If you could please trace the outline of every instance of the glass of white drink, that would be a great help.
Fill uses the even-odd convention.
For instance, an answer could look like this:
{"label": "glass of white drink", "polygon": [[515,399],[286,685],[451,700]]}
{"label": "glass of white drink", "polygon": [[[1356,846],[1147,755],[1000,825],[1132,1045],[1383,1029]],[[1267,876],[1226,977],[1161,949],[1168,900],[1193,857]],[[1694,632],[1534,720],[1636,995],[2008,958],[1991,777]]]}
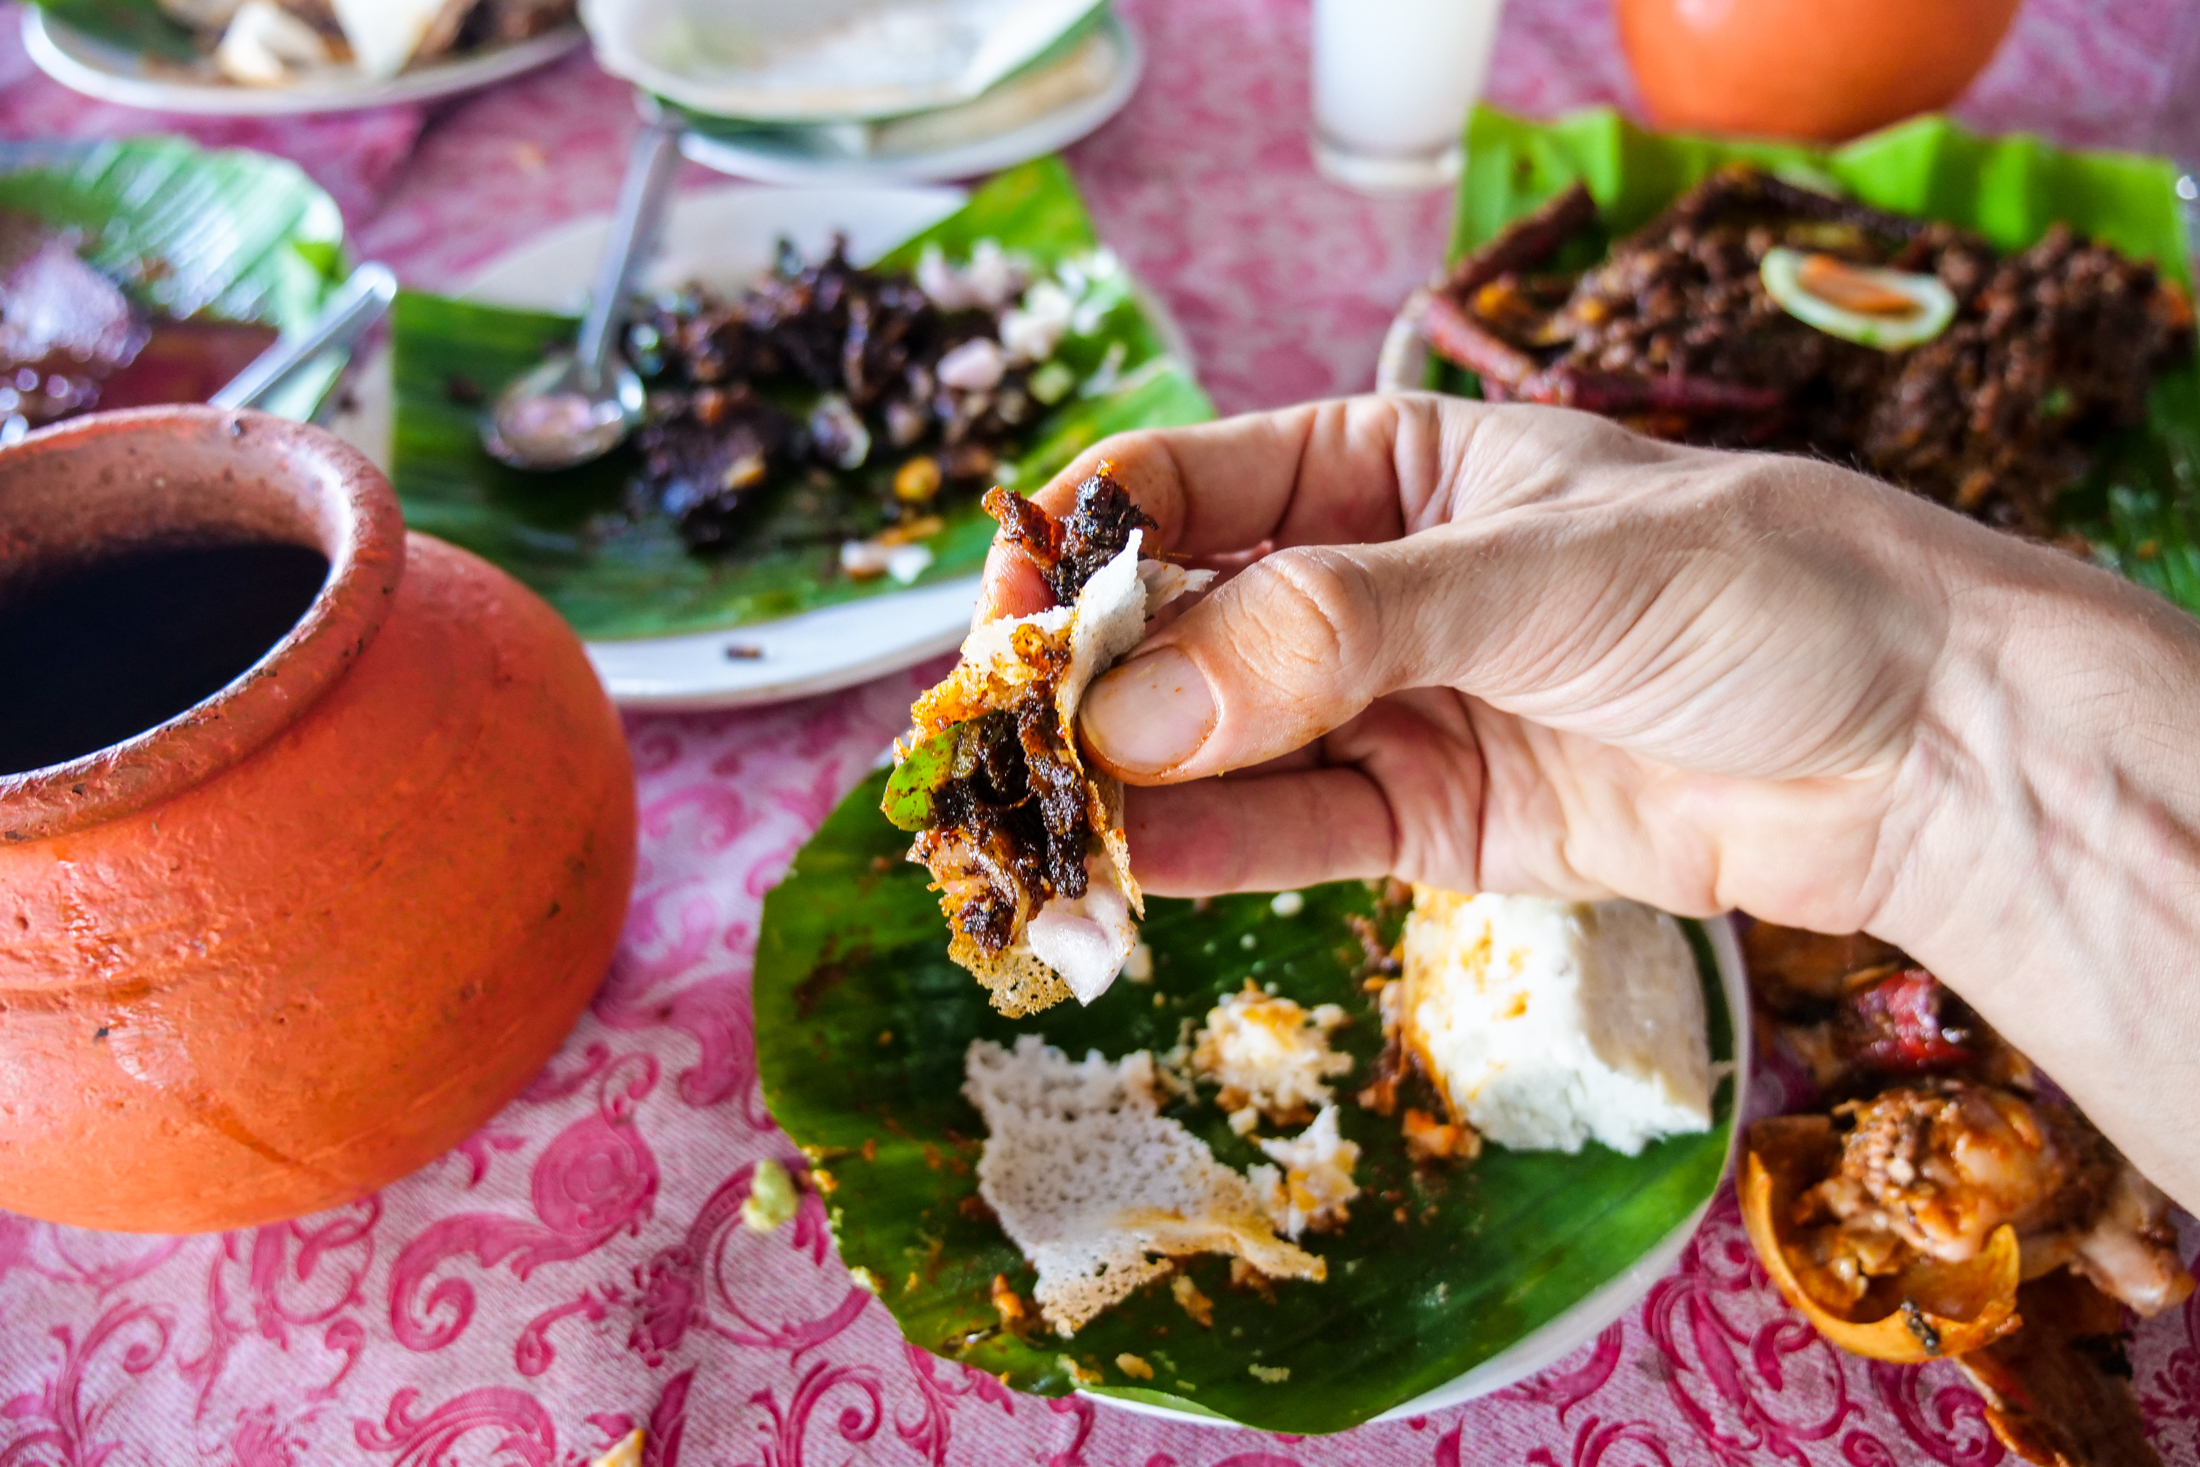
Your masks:
{"label": "glass of white drink", "polygon": [[1466,115],[1485,83],[1500,10],[1500,0],[1314,0],[1313,82],[1316,165],[1326,177],[1368,192],[1404,192],[1434,188],[1457,178],[1463,157],[1462,136]]}

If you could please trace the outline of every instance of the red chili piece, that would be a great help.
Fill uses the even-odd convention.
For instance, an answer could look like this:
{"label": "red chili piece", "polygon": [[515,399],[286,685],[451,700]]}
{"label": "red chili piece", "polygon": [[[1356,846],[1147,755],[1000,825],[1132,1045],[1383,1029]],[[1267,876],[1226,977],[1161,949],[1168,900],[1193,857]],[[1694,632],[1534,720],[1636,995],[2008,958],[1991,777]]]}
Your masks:
{"label": "red chili piece", "polygon": [[1966,1064],[1974,1058],[1971,1031],[1947,1011],[1954,999],[1932,974],[1918,967],[1895,972],[1875,985],[1847,996],[1836,1021],[1835,1038],[1841,1053],[1855,1064],[1888,1073],[1921,1073]]}

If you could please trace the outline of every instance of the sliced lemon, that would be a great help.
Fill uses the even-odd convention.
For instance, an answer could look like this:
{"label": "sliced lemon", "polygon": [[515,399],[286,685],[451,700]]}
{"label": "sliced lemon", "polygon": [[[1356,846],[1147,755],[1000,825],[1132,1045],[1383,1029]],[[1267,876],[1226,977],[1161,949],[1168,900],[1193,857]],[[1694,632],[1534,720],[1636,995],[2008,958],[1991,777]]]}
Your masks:
{"label": "sliced lemon", "polygon": [[1766,290],[1789,314],[1818,330],[1841,339],[1882,350],[1905,350],[1925,343],[1945,330],[1955,315],[1956,301],[1949,289],[1933,275],[1854,265],[1829,255],[1776,247],[1765,253],[1760,272]]}

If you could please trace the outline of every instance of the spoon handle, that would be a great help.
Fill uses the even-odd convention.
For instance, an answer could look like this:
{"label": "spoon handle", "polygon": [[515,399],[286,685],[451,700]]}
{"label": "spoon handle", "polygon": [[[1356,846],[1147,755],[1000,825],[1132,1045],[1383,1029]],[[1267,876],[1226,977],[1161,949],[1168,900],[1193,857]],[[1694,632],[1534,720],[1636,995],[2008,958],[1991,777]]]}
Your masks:
{"label": "spoon handle", "polygon": [[398,292],[397,278],[385,265],[369,262],[356,268],[307,329],[298,335],[281,337],[208,399],[211,405],[224,408],[255,408],[300,365],[332,347],[347,347],[382,317]]}
{"label": "spoon handle", "polygon": [[646,121],[635,139],[618,199],[613,225],[601,258],[576,347],[584,382],[591,391],[599,389],[614,341],[615,330],[638,266],[653,246],[680,159],[679,142],[682,129],[676,122],[662,116]]}

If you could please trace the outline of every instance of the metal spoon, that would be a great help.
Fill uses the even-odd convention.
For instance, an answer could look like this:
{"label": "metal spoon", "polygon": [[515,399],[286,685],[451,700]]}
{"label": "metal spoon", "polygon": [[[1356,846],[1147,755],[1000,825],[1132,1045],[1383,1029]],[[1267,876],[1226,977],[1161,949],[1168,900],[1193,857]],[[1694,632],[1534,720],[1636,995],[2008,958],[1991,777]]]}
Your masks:
{"label": "metal spoon", "polygon": [[327,350],[349,347],[385,314],[399,289],[397,279],[387,266],[371,262],[358,266],[310,325],[298,335],[281,337],[207,400],[212,406],[235,409],[257,407],[299,367]]}
{"label": "metal spoon", "polygon": [[641,420],[644,398],[643,384],[618,349],[618,327],[638,263],[653,245],[679,159],[680,127],[662,116],[647,121],[632,148],[615,215],[573,355],[552,357],[504,387],[481,423],[481,441],[489,453],[514,468],[539,471],[566,469],[596,459],[618,445]]}

